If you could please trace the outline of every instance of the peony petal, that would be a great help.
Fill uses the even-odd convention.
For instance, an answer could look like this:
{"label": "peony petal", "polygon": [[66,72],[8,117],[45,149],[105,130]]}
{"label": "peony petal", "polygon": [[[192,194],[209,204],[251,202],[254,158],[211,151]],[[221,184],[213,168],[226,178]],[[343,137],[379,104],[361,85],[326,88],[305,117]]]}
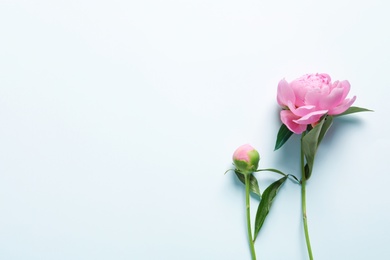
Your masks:
{"label": "peony petal", "polygon": [[327,85],[328,84],[331,82],[331,78],[328,74],[324,73],[318,73],[315,75],[322,77],[322,78],[326,78],[326,80],[324,79]]}
{"label": "peony petal", "polygon": [[308,105],[319,106],[319,102],[322,98],[322,94],[321,89],[312,89],[308,90],[305,96],[304,103],[305,101],[305,105]]}
{"label": "peony petal", "polygon": [[342,87],[341,89],[340,82],[337,87],[333,88],[329,94],[322,96],[322,97],[319,101],[319,108],[328,110],[337,106],[342,102],[342,98],[344,91]]}
{"label": "peony petal", "polygon": [[291,87],[295,95],[296,101],[295,99],[295,104],[298,106],[303,106],[305,105],[304,100],[306,92],[307,91],[304,82],[302,82],[301,78],[295,80],[290,83],[290,87]]}
{"label": "peony petal", "polygon": [[342,100],[344,100],[347,96],[350,90],[350,83],[346,80],[342,81],[340,83],[341,86],[340,86],[343,90],[343,95],[341,99]]}
{"label": "peony petal", "polygon": [[346,99],[338,106],[329,110],[328,114],[331,115],[336,115],[340,114],[344,112],[353,104],[356,99],[356,96],[354,96],[354,97],[350,99]]}
{"label": "peony petal", "polygon": [[289,110],[282,110],[280,113],[281,121],[286,125],[289,130],[297,134],[300,134],[307,129],[307,125],[299,124],[295,123],[294,120],[300,118],[296,116]]}
{"label": "peony petal", "polygon": [[340,83],[337,79],[337,81],[333,82],[331,86],[331,89],[333,89],[337,87],[337,85],[338,87]]}
{"label": "peony petal", "polygon": [[288,82],[284,79],[283,79],[279,82],[278,86],[277,95],[277,101],[279,105],[283,107],[287,106],[288,102],[295,103],[295,95],[293,91]]}
{"label": "peony petal", "polygon": [[289,108],[292,112],[294,114],[297,116],[301,117],[306,115],[310,113],[315,111],[316,109],[316,107],[311,105],[304,106],[298,107],[300,108],[295,108],[290,102],[288,105]]}
{"label": "peony petal", "polygon": [[324,84],[323,84],[320,89],[321,94],[322,96],[326,95],[330,95],[329,94],[331,91],[331,86]]}
{"label": "peony petal", "polygon": [[303,117],[300,118],[292,121],[296,122],[294,123],[301,124],[311,124],[315,123],[324,115],[329,111],[327,110],[320,110],[308,114]]}

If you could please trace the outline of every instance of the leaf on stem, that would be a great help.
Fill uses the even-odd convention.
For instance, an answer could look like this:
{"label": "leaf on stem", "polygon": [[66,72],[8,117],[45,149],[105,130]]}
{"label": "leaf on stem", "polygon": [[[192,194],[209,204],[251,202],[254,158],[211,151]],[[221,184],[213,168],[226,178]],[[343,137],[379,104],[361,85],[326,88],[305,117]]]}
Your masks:
{"label": "leaf on stem", "polygon": [[333,120],[333,116],[325,116],[319,123],[302,138],[302,146],[303,152],[305,156],[307,164],[305,167],[305,174],[306,180],[310,178],[313,168],[315,156],[319,145],[328,130],[332,124]]}
{"label": "leaf on stem", "polygon": [[290,131],[285,124],[282,124],[278,132],[277,137],[277,138],[274,150],[277,150],[283,146],[291,136],[294,133]]}
{"label": "leaf on stem", "polygon": [[333,122],[333,116],[327,116],[322,120],[324,121],[321,129],[320,132],[318,140],[317,149],[323,138],[331,126]]}
{"label": "leaf on stem", "polygon": [[[255,194],[261,198],[261,194],[257,180],[253,174],[250,174],[250,191]],[[236,170],[235,171],[236,175],[241,182],[245,185],[245,178],[244,174],[241,173]]]}
{"label": "leaf on stem", "polygon": [[282,184],[286,181],[287,177],[288,176],[285,176],[271,184],[271,185],[267,187],[263,194],[262,199],[258,207],[258,208],[255,221],[254,238],[254,242],[270,210],[272,204]]}
{"label": "leaf on stem", "polygon": [[344,112],[338,115],[335,115],[335,117],[342,116],[354,113],[363,112],[373,112],[373,110],[368,109],[364,108],[351,106],[352,107],[350,107]]}

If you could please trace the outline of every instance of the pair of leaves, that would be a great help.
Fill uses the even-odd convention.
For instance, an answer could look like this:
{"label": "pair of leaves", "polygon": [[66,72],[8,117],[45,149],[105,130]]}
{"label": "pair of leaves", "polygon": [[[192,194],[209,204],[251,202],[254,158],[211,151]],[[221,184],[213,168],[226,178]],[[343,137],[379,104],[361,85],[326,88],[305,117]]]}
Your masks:
{"label": "pair of leaves", "polygon": [[[283,183],[287,180],[288,176],[284,176],[267,187],[262,196],[261,195],[257,180],[252,173],[249,177],[250,187],[250,191],[260,197],[261,199],[257,210],[255,222],[254,236],[253,240],[255,240],[260,231],[267,216],[269,212],[273,202],[279,190]],[[235,173],[239,180],[245,185],[245,175],[236,170],[235,169]]]}
{"label": "pair of leaves", "polygon": [[[277,150],[283,146],[288,140],[292,135],[294,133],[288,129],[286,125],[282,124],[278,132],[277,137],[277,138],[274,150]],[[337,117],[346,115],[359,112],[371,112],[373,111],[365,108],[357,107],[355,107],[353,106],[349,108],[344,112],[338,115],[332,117]]]}
{"label": "pair of leaves", "polygon": [[[312,174],[315,156],[318,148],[325,135],[333,123],[333,119],[335,116],[331,116],[327,115],[328,116],[323,117],[319,123],[305,135],[302,137],[301,144],[301,148],[304,154],[306,160],[305,171],[305,179],[309,179]],[[357,107],[351,107],[344,112],[336,116],[341,116],[359,112],[372,111],[368,109]]]}
{"label": "pair of leaves", "polygon": [[[319,144],[322,140],[325,134],[331,125],[333,120],[333,116],[325,116],[314,128],[309,131],[307,135],[306,134],[302,140],[302,148],[305,154],[305,157],[307,161],[308,169],[306,178],[310,177],[312,171],[314,160],[315,155]],[[293,133],[283,123],[280,128],[277,136],[277,140],[275,146],[275,150],[281,148],[287,141]]]}

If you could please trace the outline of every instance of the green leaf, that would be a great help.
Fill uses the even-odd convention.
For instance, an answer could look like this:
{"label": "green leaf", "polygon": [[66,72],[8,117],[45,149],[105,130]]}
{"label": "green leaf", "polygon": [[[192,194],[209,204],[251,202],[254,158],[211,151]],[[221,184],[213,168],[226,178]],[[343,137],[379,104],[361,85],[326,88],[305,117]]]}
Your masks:
{"label": "green leaf", "polygon": [[318,141],[321,130],[323,123],[323,121],[322,121],[318,124],[302,138],[301,145],[307,163],[308,169],[306,177],[307,179],[311,174],[314,162],[315,155],[318,147]]}
{"label": "green leaf", "polygon": [[373,112],[373,110],[368,109],[364,108],[351,106],[350,108],[349,108],[344,112],[338,115],[335,115],[335,117],[338,116],[342,116],[354,113],[363,112]]}
{"label": "green leaf", "polygon": [[327,116],[323,119],[324,121],[324,122],[320,132],[317,146],[318,147],[326,133],[327,133],[328,130],[331,126],[333,122],[333,116]]}
{"label": "green leaf", "polygon": [[322,118],[323,119],[302,138],[302,148],[306,159],[305,172],[306,179],[310,178],[313,168],[314,160],[318,147],[325,135],[331,126],[333,122],[333,117],[340,116],[360,112],[369,111],[373,111],[368,109],[357,107],[351,107],[343,113],[335,116],[330,116],[328,115]]}
{"label": "green leaf", "polygon": [[[251,175],[250,173],[250,191],[255,194],[261,198],[261,194],[257,180],[252,173]],[[239,180],[245,185],[245,178],[244,174],[241,173],[236,170],[235,171],[235,172]]]}
{"label": "green leaf", "polygon": [[310,178],[313,168],[315,156],[319,145],[328,130],[332,124],[333,120],[333,116],[325,116],[319,123],[302,138],[302,143],[301,145],[306,159],[307,165],[307,170],[305,167],[305,174],[306,180]]}
{"label": "green leaf", "polygon": [[310,178],[312,172],[310,171],[309,170],[308,164],[306,163],[304,167],[305,175],[306,180]]}
{"label": "green leaf", "polygon": [[277,150],[282,147],[291,136],[293,133],[288,129],[286,125],[282,124],[278,132],[277,137],[277,138],[274,150]]}
{"label": "green leaf", "polygon": [[266,218],[269,212],[273,202],[282,184],[286,181],[287,177],[288,176],[285,176],[271,184],[271,185],[267,187],[263,194],[262,199],[258,207],[258,208],[255,221],[254,238],[254,242],[256,238],[261,229]]}

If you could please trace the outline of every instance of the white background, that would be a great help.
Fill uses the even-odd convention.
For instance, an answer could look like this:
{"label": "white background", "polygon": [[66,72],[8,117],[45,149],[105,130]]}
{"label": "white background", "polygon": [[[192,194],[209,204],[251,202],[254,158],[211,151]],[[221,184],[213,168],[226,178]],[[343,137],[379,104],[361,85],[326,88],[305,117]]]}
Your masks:
{"label": "white background", "polygon": [[[30,1],[2,0],[0,6],[0,260],[79,259],[250,259],[245,226],[244,190],[233,174],[223,174],[231,165],[231,155],[240,144],[249,143],[258,149],[262,157],[260,168],[273,167],[299,176],[299,136],[294,136],[280,151],[272,152],[280,123],[276,98],[277,83],[284,77],[289,81],[306,73],[327,72],[335,80],[349,80],[352,86],[350,96],[358,95],[354,105],[374,109],[375,113],[363,113],[337,119],[319,149],[313,175],[307,186],[307,202],[309,225],[315,259],[390,259],[389,147],[389,130],[388,101],[390,81],[390,4],[384,0],[359,1],[345,0],[313,1],[236,1],[212,0],[172,1],[86,1]],[[290,181],[283,186],[256,243],[258,259],[307,259],[300,209],[300,187]],[[257,174],[262,190],[279,176],[269,173]],[[254,216],[258,201],[253,198],[252,211]]]}

